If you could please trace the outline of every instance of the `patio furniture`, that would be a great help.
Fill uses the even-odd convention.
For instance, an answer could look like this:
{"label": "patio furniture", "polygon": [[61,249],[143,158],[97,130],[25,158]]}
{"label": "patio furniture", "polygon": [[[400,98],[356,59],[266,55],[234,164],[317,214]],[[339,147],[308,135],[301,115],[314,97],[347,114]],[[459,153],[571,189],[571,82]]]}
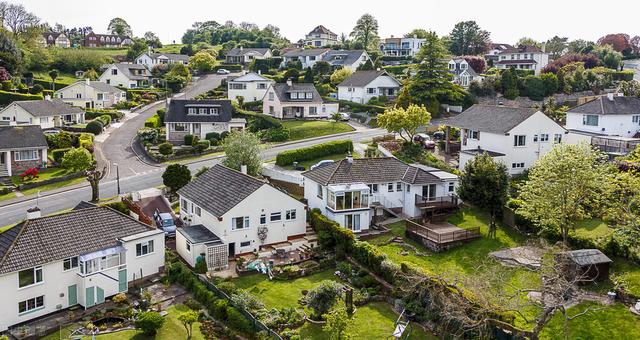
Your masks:
{"label": "patio furniture", "polygon": [[287,257],[285,249],[276,249],[276,255],[280,258],[285,258]]}

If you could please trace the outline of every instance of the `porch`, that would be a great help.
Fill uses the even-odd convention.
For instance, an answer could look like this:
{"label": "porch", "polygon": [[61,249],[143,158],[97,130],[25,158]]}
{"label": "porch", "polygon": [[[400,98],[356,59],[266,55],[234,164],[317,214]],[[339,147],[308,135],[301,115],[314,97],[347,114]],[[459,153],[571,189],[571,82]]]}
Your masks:
{"label": "porch", "polygon": [[442,251],[465,242],[481,237],[480,228],[476,227],[468,229],[463,229],[447,222],[421,224],[408,219],[405,222],[406,229],[405,233],[407,237],[417,242],[434,251]]}

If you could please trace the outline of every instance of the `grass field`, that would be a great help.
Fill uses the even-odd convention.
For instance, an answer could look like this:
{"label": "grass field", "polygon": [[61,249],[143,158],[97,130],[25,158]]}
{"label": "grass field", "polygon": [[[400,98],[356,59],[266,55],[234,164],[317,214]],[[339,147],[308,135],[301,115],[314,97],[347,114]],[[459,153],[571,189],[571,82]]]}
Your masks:
{"label": "grass field", "polygon": [[286,121],[282,123],[290,132],[290,136],[289,140],[292,141],[335,134],[353,131],[354,129],[347,124],[342,122],[294,120],[292,121]]}
{"label": "grass field", "polygon": [[155,48],[154,51],[158,53],[166,53],[179,54],[180,50],[183,46],[187,46],[184,44],[167,44],[160,48]]}
{"label": "grass field", "polygon": [[575,232],[577,236],[585,237],[592,239],[597,239],[610,236],[613,232],[613,229],[608,226],[605,222],[600,219],[592,219],[588,220],[585,220],[578,222]]}
{"label": "grass field", "polygon": [[[609,306],[596,305],[591,303],[583,303],[567,310],[570,317],[582,312],[590,307],[596,309],[578,317],[568,322],[568,339],[640,339],[640,317],[631,313],[626,306],[617,303],[613,305]],[[564,328],[564,319],[561,314],[557,313],[551,320],[543,330],[540,335],[540,339],[562,339],[565,333]]]}
{"label": "grass field", "polygon": [[[73,83],[77,81],[78,80],[75,76],[74,74],[59,73],[55,80],[56,83],[68,85]],[[34,72],[34,79],[40,80],[51,83],[51,78],[48,73],[49,72]],[[50,87],[46,87],[46,89],[50,89]]]}
{"label": "grass field", "polygon": [[19,175],[14,175],[11,179],[14,185],[19,185],[25,183],[33,183],[48,180],[53,178],[60,177],[66,175],[70,173],[70,171],[63,168],[52,167],[48,168],[42,169],[38,171],[38,177],[30,181],[25,182],[21,182],[21,179]]}

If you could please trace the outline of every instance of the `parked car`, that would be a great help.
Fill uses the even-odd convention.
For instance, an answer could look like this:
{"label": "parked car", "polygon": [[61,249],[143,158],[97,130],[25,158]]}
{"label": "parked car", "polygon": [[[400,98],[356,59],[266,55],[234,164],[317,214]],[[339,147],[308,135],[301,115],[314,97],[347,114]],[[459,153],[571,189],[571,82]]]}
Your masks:
{"label": "parked car", "polygon": [[430,136],[425,133],[419,133],[415,135],[414,136],[414,142],[418,142],[417,143],[422,145],[424,148],[429,149],[434,149],[436,145],[436,143],[432,140]]}
{"label": "parked car", "polygon": [[343,112],[339,112],[340,118],[339,120],[342,121],[348,121],[350,120],[350,116],[349,113]]}
{"label": "parked car", "polygon": [[170,237],[175,237],[176,231],[176,225],[174,221],[173,217],[171,213],[163,213],[156,209],[153,214],[154,219],[158,228],[164,230],[165,236]]}
{"label": "parked car", "polygon": [[222,69],[218,69],[217,74],[222,75],[226,75],[230,74],[230,71],[226,69],[220,68]]}
{"label": "parked car", "polygon": [[445,132],[443,131],[437,131],[433,133],[433,138],[436,140],[444,140],[445,138]]}
{"label": "parked car", "polygon": [[322,160],[317,163],[311,166],[310,169],[310,170],[314,170],[314,169],[326,166],[335,162],[332,160]]}

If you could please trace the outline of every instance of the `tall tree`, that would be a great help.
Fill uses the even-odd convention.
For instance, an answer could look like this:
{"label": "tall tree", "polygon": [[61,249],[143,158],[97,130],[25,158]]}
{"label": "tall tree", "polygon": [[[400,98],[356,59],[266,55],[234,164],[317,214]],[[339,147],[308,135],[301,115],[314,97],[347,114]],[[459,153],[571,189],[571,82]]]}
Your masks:
{"label": "tall tree", "polygon": [[540,47],[541,45],[541,43],[531,38],[527,37],[522,37],[517,41],[516,46],[533,46]]}
{"label": "tall tree", "polygon": [[111,20],[108,26],[107,30],[113,34],[132,37],[132,31],[130,25],[123,19],[119,17],[116,17]]}
{"label": "tall tree", "polygon": [[411,142],[419,127],[428,125],[431,119],[431,115],[424,106],[420,106],[411,104],[407,109],[400,107],[386,109],[384,113],[378,115],[377,118],[378,125],[386,129],[390,132],[397,133],[407,142]]}
{"label": "tall tree", "polygon": [[127,51],[127,59],[133,61],[139,56],[143,53],[147,52],[148,48],[148,46],[146,40],[142,39],[134,38],[133,40],[133,44],[130,45]]}
{"label": "tall tree", "polygon": [[370,14],[365,14],[359,18],[351,33],[351,37],[352,37],[358,42],[362,43],[364,49],[369,50],[373,50],[377,49],[377,44],[379,40],[378,33],[378,23],[376,19]]}
{"label": "tall tree", "polygon": [[243,166],[247,166],[247,175],[255,176],[259,173],[262,162],[259,155],[260,149],[260,141],[256,135],[248,131],[241,131],[233,132],[223,140],[223,145],[226,156],[222,163],[224,165],[230,168],[240,171]]}
{"label": "tall tree", "polygon": [[482,30],[475,21],[464,21],[456,24],[449,37],[450,44],[449,49],[453,55],[476,55],[485,52],[490,41],[490,34],[487,30]]}
{"label": "tall tree", "polygon": [[162,47],[162,44],[160,40],[156,34],[150,31],[149,31],[145,33],[143,37],[147,45],[148,45],[154,48],[158,48]]}
{"label": "tall tree", "polygon": [[595,44],[594,42],[581,39],[577,39],[569,42],[567,46],[570,53],[589,53],[595,48]]}
{"label": "tall tree", "polygon": [[541,158],[532,169],[527,180],[522,188],[520,197],[523,202],[518,212],[541,227],[543,231],[559,232],[565,244],[567,243],[569,231],[574,229],[576,222],[582,219],[591,217],[606,199],[606,194],[611,178],[612,168],[600,152],[596,151],[589,145],[585,143],[579,144],[558,144],[548,153]]}
{"label": "tall tree", "polygon": [[166,169],[162,175],[163,184],[170,189],[173,194],[178,190],[183,187],[190,182],[191,178],[191,173],[188,167],[184,165],[180,164],[170,164]]}
{"label": "tall tree", "polygon": [[421,29],[418,28],[414,29],[410,32],[404,35],[405,38],[411,38],[426,39],[427,35],[428,37],[429,32],[424,29]]}
{"label": "tall tree", "polygon": [[631,48],[630,43],[630,39],[629,35],[621,33],[616,34],[608,34],[600,38],[597,42],[599,46],[611,45],[615,51],[620,52],[624,54],[630,52]]}
{"label": "tall tree", "polygon": [[546,52],[550,53],[553,60],[557,59],[563,55],[568,46],[568,37],[563,37],[555,36],[546,42]]}
{"label": "tall tree", "polygon": [[40,19],[35,15],[27,10],[23,5],[19,4],[9,4],[5,9],[3,21],[5,26],[7,26],[16,37],[25,32],[30,28],[36,26],[40,23]]}

